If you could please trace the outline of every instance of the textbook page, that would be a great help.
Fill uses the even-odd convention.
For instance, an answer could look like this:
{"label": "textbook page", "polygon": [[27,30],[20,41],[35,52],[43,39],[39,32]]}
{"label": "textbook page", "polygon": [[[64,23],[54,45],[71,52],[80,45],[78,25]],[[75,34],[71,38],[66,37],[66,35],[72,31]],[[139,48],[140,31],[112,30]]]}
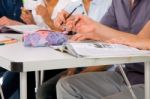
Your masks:
{"label": "textbook page", "polygon": [[71,54],[78,57],[93,57],[108,56],[114,56],[129,55],[134,55],[145,54],[150,53],[150,51],[140,50],[132,47],[124,46],[126,45],[116,44],[109,44],[97,42],[95,43],[70,43],[66,44],[67,51]]}

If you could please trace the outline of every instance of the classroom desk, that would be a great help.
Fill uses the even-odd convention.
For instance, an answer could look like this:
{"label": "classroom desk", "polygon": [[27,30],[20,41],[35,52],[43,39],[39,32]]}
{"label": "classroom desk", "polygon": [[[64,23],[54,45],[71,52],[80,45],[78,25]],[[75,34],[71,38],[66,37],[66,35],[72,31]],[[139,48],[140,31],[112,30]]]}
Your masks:
{"label": "classroom desk", "polygon": [[115,56],[101,56],[97,58],[77,58],[70,55],[66,53],[62,53],[54,50],[48,47],[38,47],[40,48],[24,47],[22,43],[23,42],[17,42],[19,43],[4,45],[5,46],[0,46],[0,66],[10,71],[13,71],[20,72],[20,99],[27,99],[27,72],[32,71],[48,70],[53,69],[67,68],[78,67],[83,67],[99,65],[106,65],[115,64],[128,63],[145,62],[145,92],[146,90],[145,95],[146,95],[145,99],[150,99],[150,56],[148,55],[135,55]]}

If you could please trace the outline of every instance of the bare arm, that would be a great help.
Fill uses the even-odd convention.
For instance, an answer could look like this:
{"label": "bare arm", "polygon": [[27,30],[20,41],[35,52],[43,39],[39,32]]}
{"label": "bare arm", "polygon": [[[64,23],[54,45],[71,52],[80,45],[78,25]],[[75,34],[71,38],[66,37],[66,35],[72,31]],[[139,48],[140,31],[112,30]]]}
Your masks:
{"label": "bare arm", "polygon": [[[120,37],[124,36],[128,34],[128,35],[132,35],[130,34],[125,32],[119,31],[114,29],[101,24],[95,21],[94,21],[86,16],[80,15],[76,16],[76,18],[74,24],[75,24],[77,25],[75,25],[73,30],[74,30],[79,33],[83,35],[84,37],[85,35],[85,38],[96,40],[100,40],[105,41],[109,39]],[[77,22],[79,23],[76,24],[76,22]],[[70,27],[72,26],[67,26]],[[79,20],[81,21],[78,21]],[[68,23],[69,25],[69,22]]]}
{"label": "bare arm", "polygon": [[141,37],[146,38],[150,38],[150,21],[148,22],[147,23],[144,27],[140,32],[139,34],[138,32],[138,36]]}

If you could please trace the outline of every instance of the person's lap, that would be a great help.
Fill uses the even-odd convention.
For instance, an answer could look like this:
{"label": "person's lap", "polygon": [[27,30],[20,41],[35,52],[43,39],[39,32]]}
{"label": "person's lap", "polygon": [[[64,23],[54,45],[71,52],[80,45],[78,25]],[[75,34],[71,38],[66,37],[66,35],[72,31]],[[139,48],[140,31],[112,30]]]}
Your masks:
{"label": "person's lap", "polygon": [[[128,91],[130,90],[124,90],[124,91],[117,93],[113,95],[108,96],[101,99],[133,99],[130,92]],[[137,97],[137,99],[145,99],[144,96],[144,85],[142,84],[143,85],[139,84],[141,85],[136,85],[132,87],[134,92]]]}
{"label": "person's lap", "polygon": [[91,73],[79,74],[72,76],[61,79],[59,81],[57,84],[57,99],[100,99],[109,95],[112,95],[123,90],[127,89],[126,84],[125,86],[124,81],[121,75],[115,72],[93,72]]}
{"label": "person's lap", "polygon": [[53,77],[47,81],[42,84],[43,85],[39,87],[36,95],[36,99],[56,99],[56,86],[57,82],[62,76],[62,75],[66,74],[66,71],[62,72]]}

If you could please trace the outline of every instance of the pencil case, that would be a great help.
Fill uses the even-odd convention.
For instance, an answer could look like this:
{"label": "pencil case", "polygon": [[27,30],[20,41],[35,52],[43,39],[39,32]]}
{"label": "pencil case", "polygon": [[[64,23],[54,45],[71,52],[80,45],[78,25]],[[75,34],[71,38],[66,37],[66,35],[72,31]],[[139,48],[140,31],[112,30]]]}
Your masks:
{"label": "pencil case", "polygon": [[58,45],[62,45],[62,44],[67,42],[67,36],[64,34],[60,32],[58,32],[47,30],[41,30],[31,33],[25,33],[23,36],[23,38],[24,46],[39,47],[44,47],[53,45],[57,46]]}

